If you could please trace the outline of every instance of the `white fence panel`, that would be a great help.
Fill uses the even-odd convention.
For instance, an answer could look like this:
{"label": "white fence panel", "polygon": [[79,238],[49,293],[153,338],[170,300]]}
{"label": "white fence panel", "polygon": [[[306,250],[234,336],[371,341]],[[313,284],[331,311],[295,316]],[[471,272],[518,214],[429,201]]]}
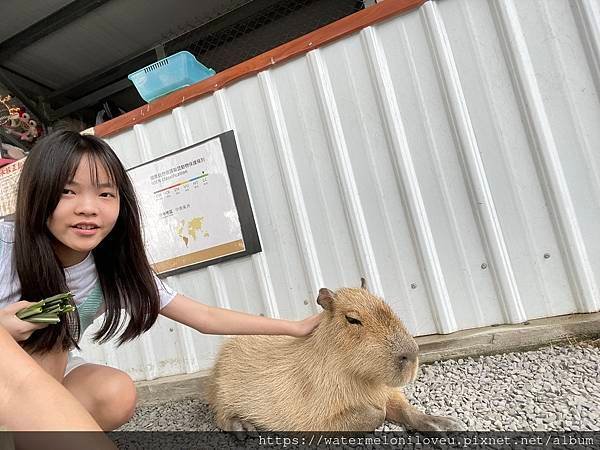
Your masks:
{"label": "white fence panel", "polygon": [[[600,220],[600,8],[596,0],[447,0],[426,2],[421,8],[372,26],[350,36],[252,76],[107,139],[128,168],[231,129],[235,132],[263,252],[165,279],[176,290],[208,304],[289,319],[300,319],[318,310],[315,300],[319,287],[357,286],[364,275],[374,291],[384,296],[415,336],[599,310],[600,242],[597,231]],[[139,340],[118,349],[83,344],[93,361],[119,366],[138,380],[209,369],[221,337],[202,335],[161,317],[157,326]]]}

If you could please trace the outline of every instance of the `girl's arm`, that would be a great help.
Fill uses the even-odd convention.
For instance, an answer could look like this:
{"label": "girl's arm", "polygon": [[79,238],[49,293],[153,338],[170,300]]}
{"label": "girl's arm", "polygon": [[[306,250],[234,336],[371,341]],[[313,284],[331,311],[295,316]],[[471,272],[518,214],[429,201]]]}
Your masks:
{"label": "girl's arm", "polygon": [[311,316],[301,321],[292,321],[268,318],[202,304],[178,293],[161,311],[162,315],[193,328],[204,334],[239,335],[255,334],[260,335],[287,335],[299,337],[308,335],[318,324],[321,318],[320,314]]}

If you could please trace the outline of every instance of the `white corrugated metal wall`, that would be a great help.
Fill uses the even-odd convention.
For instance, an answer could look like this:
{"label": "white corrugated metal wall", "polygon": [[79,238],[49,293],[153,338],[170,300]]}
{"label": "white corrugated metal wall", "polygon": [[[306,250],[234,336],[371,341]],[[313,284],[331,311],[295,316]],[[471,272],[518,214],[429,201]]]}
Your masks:
{"label": "white corrugated metal wall", "polygon": [[[596,0],[443,0],[426,2],[421,8],[386,21],[241,81],[107,139],[128,168],[230,129],[234,129],[264,252],[166,279],[169,286],[208,304],[296,320],[317,311],[315,300],[319,287],[357,286],[364,275],[374,291],[384,297],[415,335],[443,333],[501,323],[519,323],[529,319],[600,310],[598,283],[600,279],[600,98],[600,2]],[[136,342],[117,349],[85,343],[83,349],[95,361],[120,367],[138,380],[198,371],[210,367],[221,337],[204,336],[161,317],[156,327]]]}

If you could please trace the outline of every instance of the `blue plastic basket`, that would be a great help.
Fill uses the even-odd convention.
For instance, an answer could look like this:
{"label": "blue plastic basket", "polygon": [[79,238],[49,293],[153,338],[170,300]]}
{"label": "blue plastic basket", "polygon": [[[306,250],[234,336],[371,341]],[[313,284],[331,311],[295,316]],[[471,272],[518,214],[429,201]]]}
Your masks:
{"label": "blue plastic basket", "polygon": [[161,96],[198,82],[215,74],[215,71],[206,67],[195,59],[193,55],[186,51],[181,51],[128,75],[129,80],[131,80],[142,98],[147,102],[149,102]]}

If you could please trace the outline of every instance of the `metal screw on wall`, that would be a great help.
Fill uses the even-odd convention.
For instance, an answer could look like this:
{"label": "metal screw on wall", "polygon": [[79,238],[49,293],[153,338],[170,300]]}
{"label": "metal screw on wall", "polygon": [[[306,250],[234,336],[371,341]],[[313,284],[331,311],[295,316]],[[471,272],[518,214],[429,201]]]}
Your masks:
{"label": "metal screw on wall", "polygon": [[411,283],[411,287],[412,289],[416,289],[417,288],[417,284],[415,283]]}
{"label": "metal screw on wall", "polygon": [[482,263],[481,265],[481,269],[485,270],[488,267],[486,263]]}
{"label": "metal screw on wall", "polygon": [[548,259],[552,256],[548,253],[546,253],[542,256],[544,256],[544,259]]}

